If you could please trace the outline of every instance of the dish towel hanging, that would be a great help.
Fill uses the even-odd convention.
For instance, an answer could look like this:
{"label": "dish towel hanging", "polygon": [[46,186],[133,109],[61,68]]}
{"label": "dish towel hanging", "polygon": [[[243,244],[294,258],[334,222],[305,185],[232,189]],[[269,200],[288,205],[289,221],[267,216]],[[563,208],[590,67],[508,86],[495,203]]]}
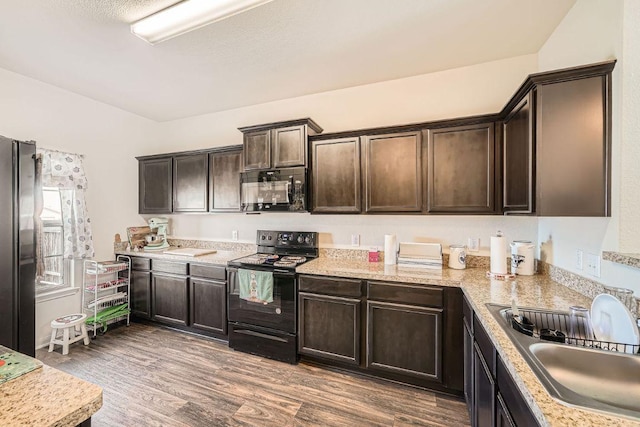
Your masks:
{"label": "dish towel hanging", "polygon": [[248,301],[266,304],[273,302],[273,274],[270,272],[240,269],[238,270],[239,290],[240,298]]}

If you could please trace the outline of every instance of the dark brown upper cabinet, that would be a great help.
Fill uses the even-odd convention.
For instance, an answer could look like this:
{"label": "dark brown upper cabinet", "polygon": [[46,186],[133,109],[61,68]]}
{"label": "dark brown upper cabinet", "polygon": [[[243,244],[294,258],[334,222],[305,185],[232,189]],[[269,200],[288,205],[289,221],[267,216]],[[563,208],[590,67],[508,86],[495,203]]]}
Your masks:
{"label": "dark brown upper cabinet", "polygon": [[167,157],[146,159],[139,159],[139,214],[160,214],[172,212],[172,167],[173,157]]}
{"label": "dark brown upper cabinet", "polygon": [[227,151],[215,152],[209,154],[209,211],[214,212],[239,212],[241,207],[240,200],[240,174],[242,170],[242,147],[239,146]]}
{"label": "dark brown upper cabinet", "polygon": [[173,212],[206,212],[208,209],[208,153],[198,153],[196,154],[187,154],[174,156],[173,165]]}
{"label": "dark brown upper cabinet", "polygon": [[457,213],[490,213],[494,211],[495,173],[495,154],[494,123],[483,123],[474,125],[435,129],[428,130],[428,208],[428,212]]}
{"label": "dark brown upper cabinet", "polygon": [[312,141],[311,147],[312,193],[312,213],[361,213],[361,165],[360,141],[359,137],[329,140]]}
{"label": "dark brown upper cabinet", "polygon": [[533,94],[529,93],[509,112],[502,123],[503,175],[503,211],[514,213],[531,213],[534,208],[534,148],[535,144],[534,135],[534,123]]}
{"label": "dark brown upper cabinet", "polygon": [[259,131],[248,132],[244,134],[243,142],[244,160],[244,170],[248,170],[269,169],[271,166],[271,130],[257,130]]}
{"label": "dark brown upper cabinet", "polygon": [[366,212],[420,212],[422,208],[422,153],[421,132],[406,132],[399,133],[362,137],[364,148],[365,209]]}
{"label": "dark brown upper cabinet", "polygon": [[303,119],[238,128],[244,135],[243,140],[244,162],[243,167],[245,171],[288,167],[307,166],[307,150],[308,136],[322,132],[322,128],[312,120],[307,118]]}
{"label": "dark brown upper cabinet", "polygon": [[540,85],[537,87],[536,106],[536,213],[541,216],[610,216],[610,149],[611,126],[610,121],[610,90],[611,78],[610,74]]}

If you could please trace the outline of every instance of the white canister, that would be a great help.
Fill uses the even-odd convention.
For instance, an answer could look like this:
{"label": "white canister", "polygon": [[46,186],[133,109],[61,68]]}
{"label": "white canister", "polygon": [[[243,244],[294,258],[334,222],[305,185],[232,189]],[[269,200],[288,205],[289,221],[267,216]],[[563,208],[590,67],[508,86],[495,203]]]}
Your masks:
{"label": "white canister", "polygon": [[511,273],[519,275],[533,275],[535,272],[535,247],[531,241],[517,240],[510,243],[511,253]]}
{"label": "white canister", "polygon": [[466,245],[449,245],[449,259],[448,264],[449,268],[454,269],[466,269]]}

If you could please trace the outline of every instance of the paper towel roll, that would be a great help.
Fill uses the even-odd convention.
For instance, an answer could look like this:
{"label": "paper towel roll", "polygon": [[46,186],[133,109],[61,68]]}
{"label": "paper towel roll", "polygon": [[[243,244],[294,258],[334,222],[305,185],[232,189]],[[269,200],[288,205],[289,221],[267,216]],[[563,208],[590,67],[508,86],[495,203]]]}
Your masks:
{"label": "paper towel roll", "polygon": [[490,270],[492,273],[503,274],[507,274],[507,258],[506,241],[504,237],[500,234],[496,236],[491,236],[490,247]]}
{"label": "paper towel roll", "polygon": [[387,265],[395,265],[397,262],[397,240],[395,235],[385,235],[384,242],[384,263]]}

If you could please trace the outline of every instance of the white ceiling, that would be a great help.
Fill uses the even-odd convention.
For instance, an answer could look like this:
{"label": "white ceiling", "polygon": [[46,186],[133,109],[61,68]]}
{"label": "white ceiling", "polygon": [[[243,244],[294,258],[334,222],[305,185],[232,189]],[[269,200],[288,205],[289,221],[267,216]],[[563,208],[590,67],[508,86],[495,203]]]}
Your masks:
{"label": "white ceiling", "polygon": [[537,52],[576,0],[279,0],[151,47],[130,33],[128,24],[172,4],[177,0],[0,0],[0,67],[68,90],[154,120],[164,121],[314,93],[399,78]]}

